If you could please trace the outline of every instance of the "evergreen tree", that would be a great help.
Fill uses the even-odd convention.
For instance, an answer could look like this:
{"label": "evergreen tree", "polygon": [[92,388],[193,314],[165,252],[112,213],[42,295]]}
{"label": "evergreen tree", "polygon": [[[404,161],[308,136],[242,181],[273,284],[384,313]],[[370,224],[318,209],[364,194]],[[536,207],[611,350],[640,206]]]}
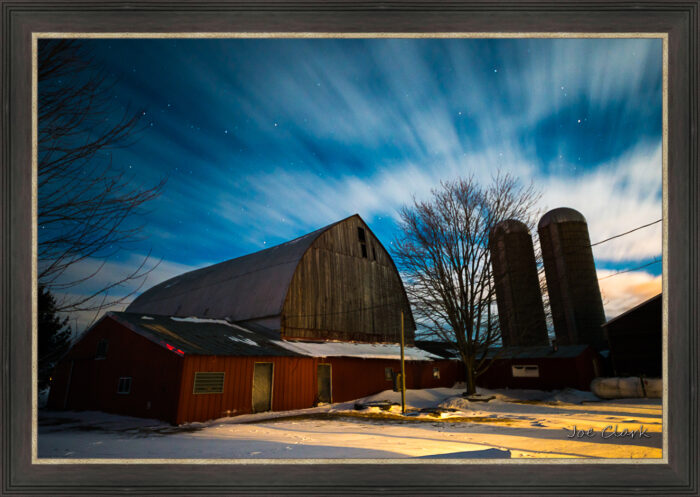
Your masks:
{"label": "evergreen tree", "polygon": [[71,345],[71,330],[68,326],[68,317],[61,319],[57,314],[55,299],[49,290],[40,285],[38,295],[38,382],[39,390],[43,390],[48,386],[53,368]]}

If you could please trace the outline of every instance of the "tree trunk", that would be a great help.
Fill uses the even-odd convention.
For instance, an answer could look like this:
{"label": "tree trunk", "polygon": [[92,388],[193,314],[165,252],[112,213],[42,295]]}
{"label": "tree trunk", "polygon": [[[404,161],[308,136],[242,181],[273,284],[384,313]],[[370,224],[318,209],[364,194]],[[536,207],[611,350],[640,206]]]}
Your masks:
{"label": "tree trunk", "polygon": [[474,373],[473,362],[473,358],[470,357],[465,363],[466,375],[466,395],[472,395],[476,393],[475,377]]}

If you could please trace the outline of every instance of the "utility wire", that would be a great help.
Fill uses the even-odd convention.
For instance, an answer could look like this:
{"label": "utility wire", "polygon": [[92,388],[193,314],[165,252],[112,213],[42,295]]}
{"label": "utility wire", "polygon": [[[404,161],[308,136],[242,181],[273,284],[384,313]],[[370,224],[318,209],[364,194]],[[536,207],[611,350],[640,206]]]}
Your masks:
{"label": "utility wire", "polygon": [[629,272],[644,268],[662,261],[663,260],[659,258],[652,261],[643,265],[637,267],[619,271],[616,272],[607,276],[600,278],[598,278],[598,281],[600,281],[620,274]]}
{"label": "utility wire", "polygon": [[628,231],[611,237],[592,244],[590,245],[591,247],[604,243],[613,239],[621,237],[636,231],[640,229],[648,227],[658,223],[662,221],[662,219],[659,219],[655,221],[641,226],[640,226]]}

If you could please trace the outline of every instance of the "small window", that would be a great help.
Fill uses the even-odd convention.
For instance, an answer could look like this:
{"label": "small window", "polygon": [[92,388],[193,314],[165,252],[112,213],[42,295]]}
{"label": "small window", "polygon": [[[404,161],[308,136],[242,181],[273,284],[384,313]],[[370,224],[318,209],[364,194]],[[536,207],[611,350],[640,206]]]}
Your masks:
{"label": "small window", "polygon": [[440,371],[438,367],[434,367],[433,370],[433,378],[436,379],[440,379]]}
{"label": "small window", "polygon": [[96,355],[94,359],[105,359],[107,354],[108,346],[108,341],[105,339],[103,339],[98,342]]}
{"label": "small window", "polygon": [[367,258],[367,248],[365,244],[361,244],[362,256],[363,258]]}
{"label": "small window", "polygon": [[130,393],[132,378],[130,377],[120,377],[119,379],[117,393],[120,394],[128,394]]}
{"label": "small window", "polygon": [[375,247],[372,247],[373,260],[377,261],[376,249]]}
{"label": "small window", "polygon": [[388,381],[392,381],[394,373],[393,374],[393,369],[390,367],[386,367],[385,370],[385,380]]}
{"label": "small window", "polygon": [[357,228],[358,232],[358,238],[360,242],[365,242],[366,240],[365,232],[364,228],[360,227]]}
{"label": "small window", "polygon": [[224,377],[224,372],[195,372],[193,394],[214,394],[223,393]]}
{"label": "small window", "polygon": [[539,371],[539,367],[536,365],[512,365],[512,377],[540,377]]}

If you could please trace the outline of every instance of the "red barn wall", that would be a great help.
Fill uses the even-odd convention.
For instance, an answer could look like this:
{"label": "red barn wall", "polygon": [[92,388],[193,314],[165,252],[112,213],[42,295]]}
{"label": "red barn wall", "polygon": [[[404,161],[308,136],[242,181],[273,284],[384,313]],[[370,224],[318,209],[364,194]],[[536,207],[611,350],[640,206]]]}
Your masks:
{"label": "red barn wall", "polygon": [[[174,422],[179,390],[182,358],[128,329],[110,318],[105,318],[89,331],[70,351],[57,367],[54,373],[48,404],[49,408],[80,410],[98,410],[119,414],[160,419]],[[130,394],[117,394],[119,377],[132,377]],[[101,339],[108,339],[106,359],[95,359],[98,344]]]}
{"label": "red barn wall", "polygon": [[[277,411],[304,408],[313,406],[316,394],[316,364],[319,359],[303,357],[242,357],[200,356],[193,355],[185,357],[178,410],[177,422],[204,421],[225,416],[252,413],[252,386],[254,362],[273,362],[273,381],[272,410]],[[193,394],[194,372],[224,372],[224,391],[220,394]]]}
{"label": "red barn wall", "polygon": [[[390,367],[398,374],[401,370],[400,360],[394,360],[344,358],[329,358],[325,362],[332,364],[332,402],[342,402],[359,398],[393,388],[393,382],[385,379],[385,368]],[[406,389],[450,387],[457,381],[462,380],[458,362],[446,361],[406,361]],[[433,367],[438,367],[440,371],[440,379],[433,378]]]}
{"label": "red barn wall", "polygon": [[[477,377],[477,385],[486,388],[504,388],[550,390],[560,389],[568,387],[586,391],[590,390],[590,383],[597,375],[592,361],[599,360],[590,348],[577,357],[559,358],[532,358],[496,359],[485,373]],[[538,365],[540,377],[512,377],[512,365]]]}
{"label": "red barn wall", "polygon": [[[273,362],[273,374],[272,411],[278,411],[313,407],[317,400],[317,385],[316,372],[318,363],[331,364],[331,380],[332,402],[341,402],[363,397],[392,388],[393,382],[385,380],[385,368],[389,367],[400,373],[400,360],[340,358],[282,357],[241,357],[193,356],[185,357],[177,418],[177,423],[200,421],[252,412],[252,387],[254,362]],[[460,364],[454,361],[406,361],[407,388],[423,388],[450,387],[462,378]],[[194,372],[225,372],[224,391],[220,394],[193,394]],[[433,378],[433,367],[439,367],[440,379]]]}
{"label": "red barn wall", "polygon": [[[385,380],[385,367],[400,373],[400,360],[348,358],[280,357],[233,357],[188,355],[182,357],[148,340],[110,318],[105,318],[88,332],[71,350],[55,369],[48,407],[57,409],[96,410],[132,416],[161,419],[177,424],[194,421],[201,421],[252,412],[252,386],[254,363],[259,362],[273,362],[273,378],[272,411],[278,411],[313,407],[317,401],[317,364],[322,363],[331,364],[332,402],[341,402],[363,397],[393,388],[393,382]],[[406,386],[411,389],[420,388],[450,387],[463,376],[460,362],[444,361],[406,361]],[[220,394],[193,394],[194,373],[198,372],[225,372],[224,391]],[[119,377],[132,377],[130,394],[117,394]],[[106,359],[95,359],[98,341],[108,339]],[[440,378],[433,378],[433,367],[439,368]]]}

